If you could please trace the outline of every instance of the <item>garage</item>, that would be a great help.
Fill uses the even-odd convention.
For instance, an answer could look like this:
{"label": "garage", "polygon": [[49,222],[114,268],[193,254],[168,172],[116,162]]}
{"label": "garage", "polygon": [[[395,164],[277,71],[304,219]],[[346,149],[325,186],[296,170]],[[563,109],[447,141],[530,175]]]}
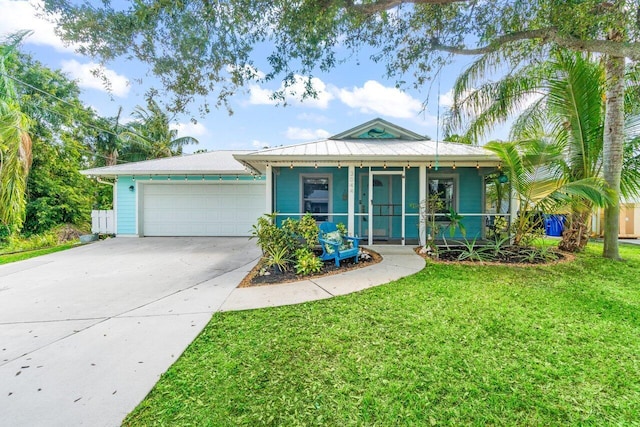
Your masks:
{"label": "garage", "polygon": [[265,211],[265,183],[260,181],[240,182],[222,181],[218,183],[205,182],[199,183],[181,183],[177,182],[165,183],[146,183],[140,186],[138,205],[139,213],[139,236],[249,236],[256,221]]}

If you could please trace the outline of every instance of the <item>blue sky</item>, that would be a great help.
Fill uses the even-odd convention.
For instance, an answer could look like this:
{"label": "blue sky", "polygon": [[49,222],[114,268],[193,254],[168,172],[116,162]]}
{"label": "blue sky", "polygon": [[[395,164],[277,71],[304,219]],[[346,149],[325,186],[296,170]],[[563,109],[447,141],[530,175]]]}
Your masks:
{"label": "blue sky", "polygon": [[[229,100],[234,115],[229,115],[226,109],[214,109],[205,117],[199,117],[197,104],[191,107],[198,124],[190,123],[190,116],[177,117],[174,125],[182,136],[191,135],[200,141],[200,145],[187,147],[185,151],[190,152],[196,149],[218,150],[223,149],[252,149],[312,141],[336,134],[376,117],[380,117],[418,133],[435,138],[438,133],[436,116],[444,114],[449,104],[451,87],[456,76],[472,58],[463,58],[450,66],[443,72],[438,93],[436,84],[421,91],[395,89],[395,81],[385,79],[383,66],[370,62],[362,52],[355,61],[341,65],[330,73],[315,75],[314,84],[319,98],[303,101],[289,98],[287,107],[274,105],[268,96],[280,86],[277,82],[267,85],[252,84]],[[95,60],[75,54],[71,47],[65,47],[55,34],[53,25],[37,17],[36,9],[41,1],[20,1],[0,0],[0,36],[21,29],[31,29],[35,33],[22,45],[22,51],[28,53],[48,67],[64,71],[68,77],[77,81],[82,91],[81,99],[103,116],[114,116],[121,105],[125,116],[129,116],[136,105],[145,106],[144,95],[149,80],[144,64],[121,61],[107,64],[105,73],[110,79],[112,90],[108,93],[102,82],[91,74],[97,65]],[[504,130],[499,130],[490,137],[506,138]],[[142,86],[135,81],[142,77],[145,82]],[[427,108],[423,110],[423,103],[428,100]]]}

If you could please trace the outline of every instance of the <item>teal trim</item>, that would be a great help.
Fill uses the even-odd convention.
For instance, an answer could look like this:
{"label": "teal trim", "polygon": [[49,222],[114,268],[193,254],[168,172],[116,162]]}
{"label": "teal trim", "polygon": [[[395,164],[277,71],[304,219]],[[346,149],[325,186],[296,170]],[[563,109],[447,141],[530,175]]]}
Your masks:
{"label": "teal trim", "polygon": [[398,139],[398,136],[388,132],[383,128],[374,127],[367,131],[359,135],[358,135],[357,139]]}

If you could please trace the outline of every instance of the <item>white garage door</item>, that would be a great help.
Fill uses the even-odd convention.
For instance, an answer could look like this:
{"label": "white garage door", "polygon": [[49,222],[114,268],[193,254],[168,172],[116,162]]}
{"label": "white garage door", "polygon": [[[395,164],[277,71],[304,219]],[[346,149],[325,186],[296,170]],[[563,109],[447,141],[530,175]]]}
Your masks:
{"label": "white garage door", "polygon": [[142,193],[142,219],[140,230],[144,236],[249,236],[253,225],[265,210],[265,183],[212,183],[192,184],[173,183],[171,184],[145,184]]}

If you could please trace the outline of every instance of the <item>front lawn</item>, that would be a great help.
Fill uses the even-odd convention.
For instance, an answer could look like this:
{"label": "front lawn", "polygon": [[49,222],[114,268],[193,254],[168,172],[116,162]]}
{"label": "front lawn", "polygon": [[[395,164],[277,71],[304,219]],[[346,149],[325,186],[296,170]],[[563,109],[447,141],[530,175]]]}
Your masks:
{"label": "front lawn", "polygon": [[24,260],[49,254],[69,249],[78,245],[76,242],[68,242],[56,246],[45,248],[18,252],[5,254],[0,253],[0,265]]}
{"label": "front lawn", "polygon": [[302,305],[214,315],[210,323],[126,421],[124,425],[193,425],[204,426],[267,425],[533,425],[630,425],[638,422],[640,411],[640,247],[620,246],[626,262],[613,262],[599,258],[603,246],[593,243],[574,262],[549,266],[526,267],[438,264],[430,263],[417,275],[359,293]]}

